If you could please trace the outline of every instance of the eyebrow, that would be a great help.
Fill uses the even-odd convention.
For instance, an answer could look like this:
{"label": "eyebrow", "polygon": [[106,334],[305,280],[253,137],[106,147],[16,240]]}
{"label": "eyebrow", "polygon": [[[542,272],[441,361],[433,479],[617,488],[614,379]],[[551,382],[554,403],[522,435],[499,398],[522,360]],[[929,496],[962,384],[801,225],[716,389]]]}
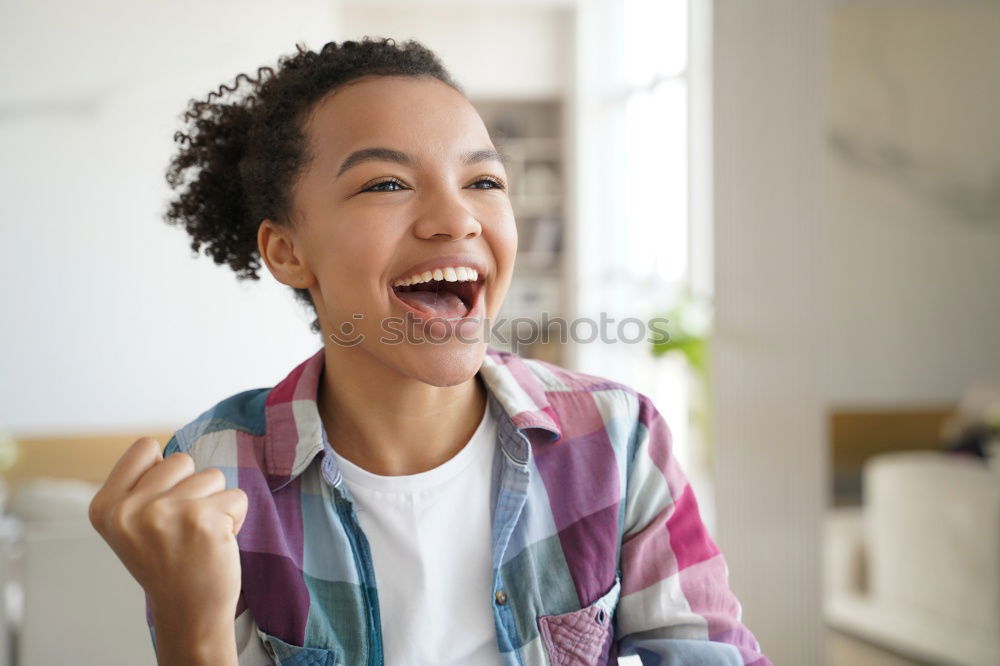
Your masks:
{"label": "eyebrow", "polygon": [[[358,150],[352,153],[343,161],[338,170],[337,178],[349,169],[362,163],[372,161],[387,161],[399,163],[412,168],[419,166],[420,162],[417,158],[401,151],[382,147],[373,147]],[[480,149],[464,153],[461,157],[463,165],[470,165],[486,161],[496,161],[505,166],[508,164],[508,156],[493,149]]]}

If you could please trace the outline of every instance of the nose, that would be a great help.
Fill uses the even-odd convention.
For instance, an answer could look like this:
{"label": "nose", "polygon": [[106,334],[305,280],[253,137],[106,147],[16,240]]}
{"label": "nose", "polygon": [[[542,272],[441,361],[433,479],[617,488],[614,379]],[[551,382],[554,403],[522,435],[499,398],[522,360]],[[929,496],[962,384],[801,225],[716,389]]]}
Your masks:
{"label": "nose", "polygon": [[445,240],[455,240],[473,238],[481,233],[482,228],[480,223],[461,199],[460,194],[444,192],[430,198],[414,225],[414,232],[420,239],[428,239],[439,238]]}

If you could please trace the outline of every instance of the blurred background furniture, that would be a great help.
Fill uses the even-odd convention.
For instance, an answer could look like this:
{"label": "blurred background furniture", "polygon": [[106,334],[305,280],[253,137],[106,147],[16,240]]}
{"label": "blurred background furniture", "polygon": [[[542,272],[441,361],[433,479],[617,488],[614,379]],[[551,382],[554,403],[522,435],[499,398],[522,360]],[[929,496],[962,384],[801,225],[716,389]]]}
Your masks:
{"label": "blurred background furniture", "polygon": [[934,404],[885,407],[840,406],[830,412],[828,420],[828,435],[830,444],[831,502],[834,507],[860,506],[862,499],[862,471],[866,461],[878,454],[893,452],[919,450],[939,451],[942,447],[942,432],[957,410],[955,404]]}
{"label": "blurred background furniture", "polygon": [[102,484],[118,459],[135,440],[142,436],[152,436],[164,447],[172,435],[172,432],[96,433],[85,436],[74,435],[20,436],[16,438],[16,451],[12,465],[3,474],[8,489],[5,495],[12,496],[23,482],[38,478],[54,478],[82,480],[97,484]]}
{"label": "blurred background furniture", "polygon": [[[145,619],[145,601],[143,591],[88,521],[88,504],[121,454],[139,435],[18,438],[16,460],[4,474],[0,523],[0,624],[6,630],[0,633],[0,666],[48,666],[54,664],[120,664],[155,666],[156,661]],[[170,437],[166,433],[153,434],[163,446]]]}
{"label": "blurred background furniture", "polygon": [[825,524],[825,619],[830,627],[884,646],[896,652],[930,663],[976,666],[1000,665],[1000,456],[994,443],[988,460],[940,451],[916,451],[881,453],[869,459],[862,468],[864,505],[831,508]]}

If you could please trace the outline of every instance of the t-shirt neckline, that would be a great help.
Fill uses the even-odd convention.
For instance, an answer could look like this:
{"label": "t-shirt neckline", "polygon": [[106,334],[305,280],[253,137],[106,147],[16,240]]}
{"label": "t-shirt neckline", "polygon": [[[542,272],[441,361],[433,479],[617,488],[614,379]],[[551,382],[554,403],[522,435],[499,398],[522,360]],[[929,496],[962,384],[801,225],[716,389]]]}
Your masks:
{"label": "t-shirt neckline", "polygon": [[493,420],[487,400],[483,415],[477,428],[465,445],[452,457],[436,467],[419,473],[407,475],[379,475],[363,468],[346,459],[330,447],[340,467],[341,473],[346,481],[367,489],[387,493],[407,493],[424,490],[444,483],[466,469],[482,455],[493,450]]}

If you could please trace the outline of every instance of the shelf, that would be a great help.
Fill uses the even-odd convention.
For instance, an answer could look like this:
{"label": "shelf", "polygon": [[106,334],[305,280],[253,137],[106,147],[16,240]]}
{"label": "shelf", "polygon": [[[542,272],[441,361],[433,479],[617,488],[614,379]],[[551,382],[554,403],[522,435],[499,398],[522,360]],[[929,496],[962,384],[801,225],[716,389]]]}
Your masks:
{"label": "shelf", "polygon": [[[565,143],[562,130],[562,100],[491,100],[472,101],[482,117],[498,150],[505,154],[511,204],[517,223],[519,246],[512,281],[499,316],[508,321],[518,318],[520,327],[540,327],[543,312],[551,318],[563,317],[566,287],[563,281],[563,241],[566,225]],[[538,343],[517,351],[524,356],[545,359],[559,364],[561,358],[561,345]]]}

